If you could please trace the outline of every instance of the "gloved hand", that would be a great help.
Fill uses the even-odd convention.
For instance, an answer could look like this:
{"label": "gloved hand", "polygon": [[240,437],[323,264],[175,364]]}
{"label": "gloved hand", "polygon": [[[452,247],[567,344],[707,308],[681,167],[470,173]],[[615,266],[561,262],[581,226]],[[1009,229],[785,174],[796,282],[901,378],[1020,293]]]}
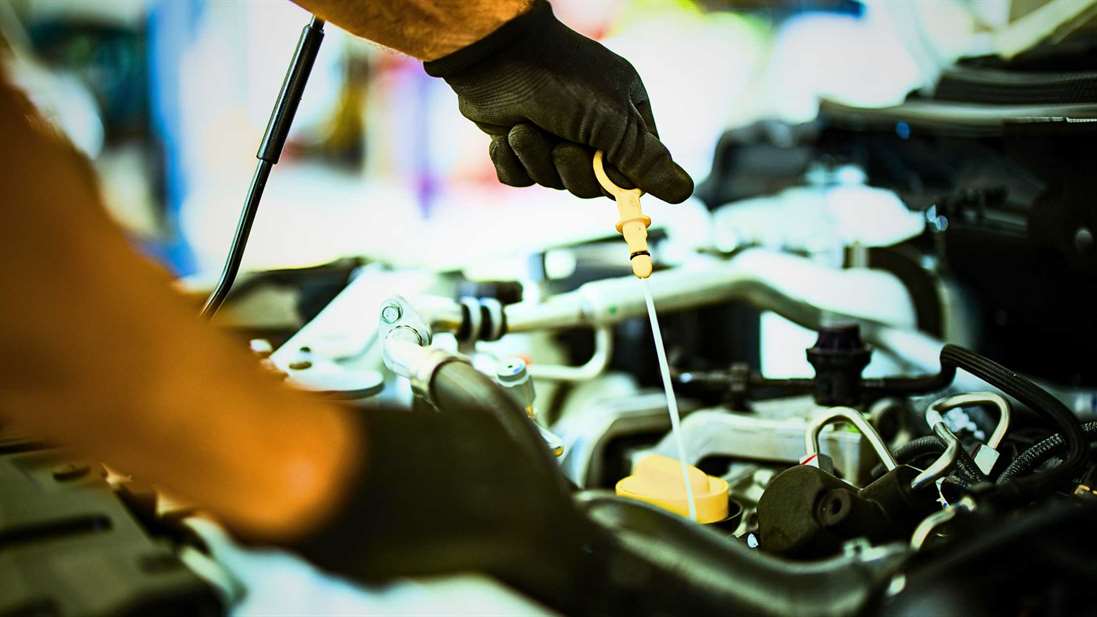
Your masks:
{"label": "gloved hand", "polygon": [[428,74],[445,79],[458,95],[461,113],[492,137],[489,152],[501,182],[513,186],[528,186],[534,183],[557,189],[566,189],[580,197],[589,198],[604,195],[592,172],[593,150],[605,150],[606,159],[634,185],[663,200],[678,204],[693,192],[693,179],[671,159],[668,149],[659,141],[648,95],[635,69],[624,59],[557,21],[547,1],[537,0],[532,8],[480,41],[437,60],[424,63]]}
{"label": "gloved hand", "polygon": [[342,503],[308,536],[293,541],[288,547],[322,568],[364,582],[382,582],[397,577],[441,575],[476,571],[486,573],[535,598],[569,614],[580,612],[579,606],[595,595],[592,586],[606,577],[598,575],[603,568],[606,540],[578,511],[558,465],[519,405],[467,365],[451,362],[439,369],[434,381],[442,412],[424,413],[374,407],[358,410],[365,453],[355,479],[349,483]]}

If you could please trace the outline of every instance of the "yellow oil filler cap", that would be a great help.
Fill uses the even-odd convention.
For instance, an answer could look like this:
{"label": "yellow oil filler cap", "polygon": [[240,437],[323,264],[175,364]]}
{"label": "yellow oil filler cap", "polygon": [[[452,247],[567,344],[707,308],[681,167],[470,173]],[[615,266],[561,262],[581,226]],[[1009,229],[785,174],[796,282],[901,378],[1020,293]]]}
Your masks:
{"label": "yellow oil filler cap", "polygon": [[[616,484],[616,492],[618,496],[639,500],[685,517],[689,511],[680,462],[676,459],[661,455],[648,455],[637,462],[634,466],[632,475],[624,478]],[[698,522],[705,524],[720,522],[728,517],[729,485],[722,479],[708,475],[690,464],[687,469],[695,500]]]}

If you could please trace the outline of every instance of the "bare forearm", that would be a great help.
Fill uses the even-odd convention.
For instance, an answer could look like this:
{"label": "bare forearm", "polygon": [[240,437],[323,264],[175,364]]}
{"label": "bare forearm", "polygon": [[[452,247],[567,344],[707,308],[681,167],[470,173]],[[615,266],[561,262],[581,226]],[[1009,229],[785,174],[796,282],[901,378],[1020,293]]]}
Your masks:
{"label": "bare forearm", "polygon": [[170,278],[136,253],[102,210],[89,167],[75,152],[46,133],[20,96],[5,87],[0,74],[0,132],[10,146],[0,150],[0,185],[5,187],[2,203],[0,286],[0,417],[27,433],[71,447],[154,482],[221,515],[241,528],[268,535],[289,533],[319,515],[355,450],[340,411],[272,382],[239,347],[198,320],[193,311],[169,290]]}
{"label": "bare forearm", "polygon": [[437,59],[479,40],[531,6],[532,0],[292,0],[297,4],[324,19],[354,34],[423,60]]}

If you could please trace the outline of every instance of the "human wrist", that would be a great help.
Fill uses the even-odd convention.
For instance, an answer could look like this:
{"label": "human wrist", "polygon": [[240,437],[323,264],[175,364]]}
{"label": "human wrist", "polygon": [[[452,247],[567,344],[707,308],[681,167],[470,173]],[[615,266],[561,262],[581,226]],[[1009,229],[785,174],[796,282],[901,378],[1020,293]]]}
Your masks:
{"label": "human wrist", "polygon": [[470,44],[438,57],[424,62],[424,68],[429,75],[436,77],[445,77],[461,71],[507,48],[515,42],[544,27],[545,23],[556,22],[551,6],[547,0],[532,0],[519,14]]}

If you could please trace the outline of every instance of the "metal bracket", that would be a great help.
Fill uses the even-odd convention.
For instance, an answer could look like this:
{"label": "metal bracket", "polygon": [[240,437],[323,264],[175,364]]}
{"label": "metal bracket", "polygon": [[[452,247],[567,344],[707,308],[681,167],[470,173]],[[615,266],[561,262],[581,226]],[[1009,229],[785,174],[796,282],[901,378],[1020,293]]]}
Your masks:
{"label": "metal bracket", "polygon": [[383,302],[380,310],[378,335],[382,343],[382,355],[385,366],[394,373],[410,380],[413,390],[420,395],[430,399],[430,381],[437,368],[446,362],[462,360],[457,356],[429,346],[432,339],[431,330],[426,320],[402,296],[394,296]]}
{"label": "metal bracket", "polygon": [[381,340],[385,341],[394,336],[404,339],[424,347],[430,345],[432,338],[432,332],[428,323],[411,305],[404,297],[398,295],[390,298],[383,302],[379,314],[379,336]]}

